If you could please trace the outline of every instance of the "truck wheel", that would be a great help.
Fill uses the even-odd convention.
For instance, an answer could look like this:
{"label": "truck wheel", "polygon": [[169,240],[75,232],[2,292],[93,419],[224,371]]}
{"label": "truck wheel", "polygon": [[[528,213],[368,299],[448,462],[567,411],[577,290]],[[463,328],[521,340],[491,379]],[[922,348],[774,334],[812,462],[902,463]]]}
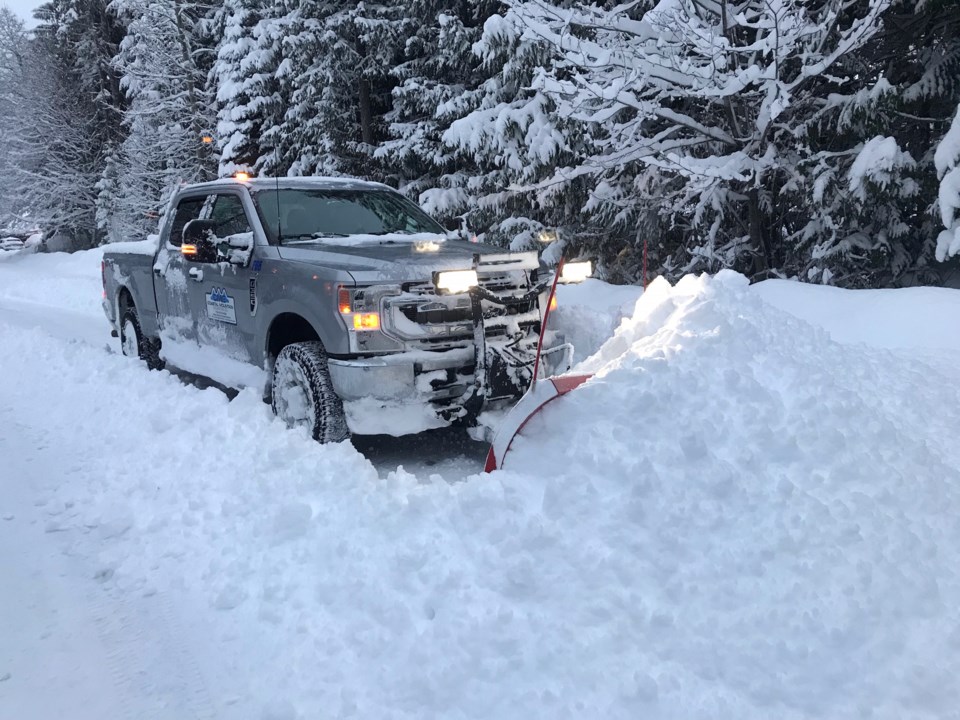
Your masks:
{"label": "truck wheel", "polygon": [[146,362],[149,369],[162,369],[163,363],[159,356],[159,347],[157,342],[143,336],[136,309],[128,306],[123,312],[121,319],[120,330],[121,349],[124,356],[136,357]]}
{"label": "truck wheel", "polygon": [[322,443],[338,442],[347,439],[349,435],[341,399],[334,393],[327,362],[327,357],[321,342],[300,342],[285,346],[278,355],[273,370],[271,399],[272,411],[290,427],[306,427],[314,439]]}

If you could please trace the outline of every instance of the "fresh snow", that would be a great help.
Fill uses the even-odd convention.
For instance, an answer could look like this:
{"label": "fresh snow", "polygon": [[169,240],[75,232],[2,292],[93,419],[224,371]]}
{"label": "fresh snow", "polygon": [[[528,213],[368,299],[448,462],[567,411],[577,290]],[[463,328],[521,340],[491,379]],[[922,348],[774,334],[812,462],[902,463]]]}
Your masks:
{"label": "fresh snow", "polygon": [[750,287],[734,273],[651,284],[646,293],[599,283],[561,288],[555,329],[597,346],[579,369],[597,373],[589,383],[547,407],[519,436],[502,472],[478,476],[482,455],[458,447],[448,464],[425,436],[349,443],[322,447],[276,420],[254,391],[244,389],[232,401],[215,389],[200,390],[119,355],[100,311],[99,250],[71,255],[33,255],[0,261],[0,567],[0,717],[85,720],[120,717],[304,720],[317,717],[398,718],[943,718],[958,707],[960,562],[960,406],[956,402],[957,290],[843,291],[775,280]]}
{"label": "fresh snow", "polygon": [[931,287],[919,287],[896,289],[850,290],[779,280],[767,280],[753,286],[753,291],[768,303],[827,331],[833,340],[843,343],[863,343],[880,348],[911,350],[931,349],[960,351],[960,294],[957,290]]}

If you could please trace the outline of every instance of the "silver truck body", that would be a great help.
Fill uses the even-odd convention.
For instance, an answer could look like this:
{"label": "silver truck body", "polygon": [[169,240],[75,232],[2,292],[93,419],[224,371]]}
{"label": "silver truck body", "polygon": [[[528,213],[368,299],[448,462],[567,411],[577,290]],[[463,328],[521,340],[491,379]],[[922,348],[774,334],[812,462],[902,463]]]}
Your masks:
{"label": "silver truck body", "polygon": [[[138,242],[104,252],[104,311],[118,332],[125,307],[135,306],[143,334],[157,342],[167,363],[232,387],[254,386],[267,394],[272,363],[283,346],[312,335],[324,344],[334,389],[344,402],[348,424],[353,432],[402,434],[440,426],[516,400],[528,383],[546,296],[543,271],[535,253],[506,253],[499,248],[447,238],[445,230],[427,217],[432,233],[417,233],[418,242],[378,241],[374,238],[351,244],[351,238],[285,240],[281,228],[271,228],[263,206],[277,200],[276,225],[283,224],[279,199],[286,190],[387,193],[416,208],[387,186],[350,180],[309,178],[273,180],[225,180],[183,187],[170,202],[153,255]],[[183,220],[225,216],[226,208],[242,209],[243,218],[230,216],[227,230],[244,230],[219,239],[227,249],[215,262],[197,262],[183,252]],[[475,269],[480,282],[478,293],[441,294],[434,283],[438,271]],[[565,370],[571,352],[552,337],[545,364],[548,370]],[[363,313],[379,315],[379,328],[355,330],[350,322]],[[343,312],[344,293],[350,293],[351,312]],[[390,410],[406,413],[404,422],[395,422]]]}

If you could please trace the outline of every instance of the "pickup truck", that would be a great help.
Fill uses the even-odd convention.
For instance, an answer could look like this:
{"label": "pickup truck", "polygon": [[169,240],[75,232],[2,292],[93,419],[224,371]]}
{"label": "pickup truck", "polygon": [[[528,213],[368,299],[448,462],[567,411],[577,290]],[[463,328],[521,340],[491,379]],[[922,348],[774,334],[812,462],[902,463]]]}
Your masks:
{"label": "pickup truck", "polygon": [[[154,240],[107,246],[102,261],[103,307],[125,354],[141,358],[152,368],[169,366],[232,388],[254,387],[289,426],[302,426],[320,442],[337,442],[353,433],[402,435],[458,422],[473,423],[482,411],[511,406],[529,386],[553,272],[541,264],[536,252],[513,253],[467,240],[446,229],[399,193],[383,184],[338,178],[231,178],[181,187],[172,198]],[[567,370],[573,349],[555,333],[544,332],[542,366],[547,375]],[[563,279],[578,280],[589,274],[589,263],[568,265]]]}

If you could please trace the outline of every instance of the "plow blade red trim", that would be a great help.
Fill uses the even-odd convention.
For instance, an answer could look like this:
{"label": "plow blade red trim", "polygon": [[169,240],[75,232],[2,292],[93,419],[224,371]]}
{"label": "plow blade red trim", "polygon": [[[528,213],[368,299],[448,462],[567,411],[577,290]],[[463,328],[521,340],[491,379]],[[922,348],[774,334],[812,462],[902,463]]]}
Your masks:
{"label": "plow blade red trim", "polygon": [[503,468],[504,459],[516,436],[530,420],[534,416],[553,400],[575,389],[593,376],[592,375],[568,375],[550,378],[535,383],[503,420],[495,435],[486,459],[484,471],[489,472]]}

